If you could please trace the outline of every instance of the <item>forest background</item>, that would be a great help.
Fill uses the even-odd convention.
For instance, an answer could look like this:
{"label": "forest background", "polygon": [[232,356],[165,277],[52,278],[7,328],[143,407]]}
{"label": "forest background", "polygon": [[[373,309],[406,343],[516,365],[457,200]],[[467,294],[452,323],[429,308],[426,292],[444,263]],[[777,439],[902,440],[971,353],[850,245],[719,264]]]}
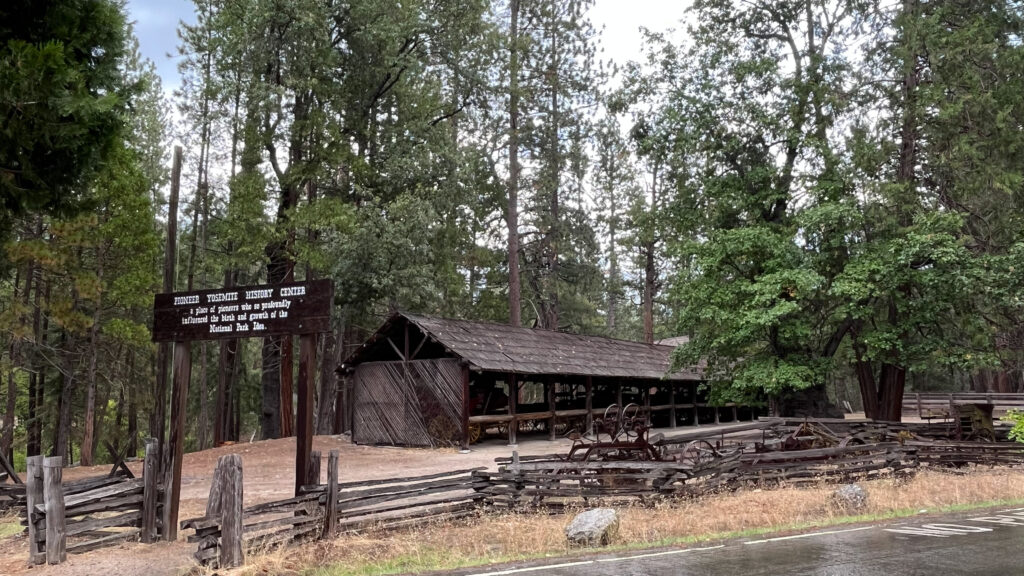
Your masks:
{"label": "forest background", "polygon": [[[334,432],[336,366],[390,311],[401,310],[646,341],[687,335],[675,358],[678,366],[704,360],[714,401],[772,402],[782,412],[809,406],[822,414],[841,400],[879,419],[897,419],[905,388],[1022,391],[1024,242],[1024,60],[1022,3],[996,0],[694,0],[678,32],[646,32],[641,60],[617,65],[604,59],[587,0],[195,0],[196,22],[179,26],[180,87],[165,95],[152,62],[142,57],[123,4],[114,0],[8,1],[0,10],[0,399],[0,450],[18,455],[48,453],[89,464],[101,458],[101,441],[124,442],[159,433],[158,348],[150,340],[152,296],[162,289],[172,142],[184,145],[175,290],[328,278],[335,284],[331,334],[320,342],[316,431]],[[208,448],[215,439],[278,438],[292,417],[281,391],[281,357],[294,360],[291,339],[279,337],[194,345],[188,440],[190,449]]]}

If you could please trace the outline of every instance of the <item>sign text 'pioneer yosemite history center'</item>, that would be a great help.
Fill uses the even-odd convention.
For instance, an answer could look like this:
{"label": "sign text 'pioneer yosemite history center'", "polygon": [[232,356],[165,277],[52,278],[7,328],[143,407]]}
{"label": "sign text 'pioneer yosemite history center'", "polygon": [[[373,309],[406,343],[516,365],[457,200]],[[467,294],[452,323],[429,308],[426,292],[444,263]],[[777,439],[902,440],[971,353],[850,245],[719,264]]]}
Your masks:
{"label": "sign text 'pioneer yosemite history center'", "polygon": [[157,294],[154,301],[154,317],[153,338],[155,342],[202,340],[228,338],[260,337],[274,335],[319,333],[329,331],[330,308],[334,287],[329,279],[304,282]]}

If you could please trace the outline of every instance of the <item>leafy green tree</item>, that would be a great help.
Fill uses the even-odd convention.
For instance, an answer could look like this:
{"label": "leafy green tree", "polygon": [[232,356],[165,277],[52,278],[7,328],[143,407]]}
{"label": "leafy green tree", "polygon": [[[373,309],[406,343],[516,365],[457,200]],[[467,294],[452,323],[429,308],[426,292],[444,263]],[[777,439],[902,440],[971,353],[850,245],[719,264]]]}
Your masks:
{"label": "leafy green tree", "polygon": [[39,209],[59,216],[81,207],[82,194],[114,148],[124,123],[123,108],[130,89],[120,67],[126,51],[126,26],[120,4],[112,0],[84,0],[76,2],[13,0],[0,7],[0,132],[0,232],[5,235],[11,228],[11,218]]}

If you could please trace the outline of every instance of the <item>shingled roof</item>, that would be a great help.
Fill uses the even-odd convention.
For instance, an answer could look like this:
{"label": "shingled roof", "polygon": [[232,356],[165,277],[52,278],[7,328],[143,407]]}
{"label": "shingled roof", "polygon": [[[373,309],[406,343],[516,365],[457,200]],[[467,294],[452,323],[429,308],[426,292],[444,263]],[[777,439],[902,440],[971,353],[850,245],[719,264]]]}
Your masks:
{"label": "shingled roof", "polygon": [[350,356],[345,365],[351,366],[366,360],[365,353],[375,343],[383,339],[404,320],[417,327],[433,341],[442,346],[448,354],[459,357],[468,362],[471,370],[536,375],[565,375],[682,380],[702,380],[700,368],[689,368],[673,374],[666,374],[674,347],[500,324],[448,319],[397,312],[358,350]]}

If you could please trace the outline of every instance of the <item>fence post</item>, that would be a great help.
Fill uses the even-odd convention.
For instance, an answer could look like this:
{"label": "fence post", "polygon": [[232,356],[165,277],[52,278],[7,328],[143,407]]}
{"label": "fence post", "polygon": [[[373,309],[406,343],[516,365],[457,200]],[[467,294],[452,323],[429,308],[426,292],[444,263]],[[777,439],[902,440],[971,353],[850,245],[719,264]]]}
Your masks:
{"label": "fence post", "polygon": [[222,496],[224,485],[224,478],[225,470],[229,462],[221,456],[216,464],[212,479],[210,490],[208,497],[206,511],[206,517],[212,517],[219,516],[222,508]]}
{"label": "fence post", "polygon": [[318,485],[320,479],[321,457],[321,452],[316,450],[310,452],[309,460],[307,465],[305,481],[302,484],[309,485]]}
{"label": "fence post", "polygon": [[222,569],[240,566],[244,563],[244,556],[242,544],[243,530],[243,488],[242,461],[239,454],[229,454],[221,457],[218,463],[218,469],[223,465],[220,512],[221,516],[221,541],[219,565]]}
{"label": "fence post", "polygon": [[146,438],[145,443],[145,455],[143,471],[143,497],[142,520],[140,539],[142,543],[152,543],[158,540],[156,524],[158,496],[159,463],[158,459],[159,455],[158,444],[156,438]]}
{"label": "fence post", "polygon": [[44,490],[44,496],[46,516],[46,559],[48,564],[58,564],[66,560],[66,539],[64,505],[64,498],[62,482],[62,468],[63,458],[58,456],[45,458],[43,464]]}
{"label": "fence post", "polygon": [[326,496],[327,496],[325,514],[325,519],[323,537],[328,537],[332,535],[335,529],[337,517],[338,483],[338,472],[339,450],[330,450],[328,458],[328,478]]}
{"label": "fence post", "polygon": [[45,542],[40,542],[36,519],[36,505],[44,504],[43,475],[43,456],[31,456],[27,458],[26,489],[26,516],[28,524],[29,552],[29,564],[41,564],[46,561]]}

